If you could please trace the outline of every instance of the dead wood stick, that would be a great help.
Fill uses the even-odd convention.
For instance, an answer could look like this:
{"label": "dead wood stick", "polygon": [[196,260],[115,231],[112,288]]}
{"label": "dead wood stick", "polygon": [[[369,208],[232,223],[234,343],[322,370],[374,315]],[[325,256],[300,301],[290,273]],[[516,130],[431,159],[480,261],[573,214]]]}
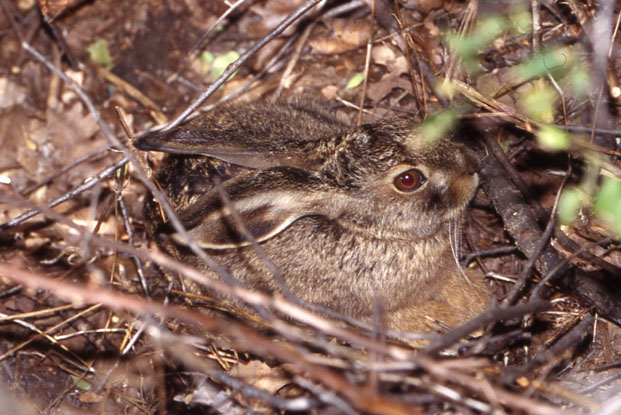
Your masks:
{"label": "dead wood stick", "polygon": [[[489,156],[482,161],[481,175],[483,180],[482,187],[492,201],[497,212],[503,220],[507,232],[511,235],[520,251],[528,258],[536,254],[537,242],[542,238],[542,231],[537,223],[535,214],[494,156]],[[621,325],[621,285],[615,275],[608,275],[604,272],[587,272],[576,268],[569,264],[561,265],[564,258],[549,244],[541,253],[535,263],[535,267],[543,276],[560,265],[556,281],[563,289],[579,298],[585,305],[594,307],[597,312]]]}

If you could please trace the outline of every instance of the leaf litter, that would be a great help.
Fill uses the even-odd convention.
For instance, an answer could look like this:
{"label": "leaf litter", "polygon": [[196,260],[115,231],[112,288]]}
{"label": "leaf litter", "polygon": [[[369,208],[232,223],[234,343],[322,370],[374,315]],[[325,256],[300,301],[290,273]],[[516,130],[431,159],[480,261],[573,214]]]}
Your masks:
{"label": "leaf litter", "polygon": [[[230,414],[254,412],[353,413],[575,413],[612,414],[619,409],[621,332],[613,320],[587,318],[599,305],[587,303],[575,293],[555,287],[549,296],[554,308],[522,319],[517,316],[488,325],[481,337],[469,337],[442,357],[383,340],[381,333],[356,332],[336,336],[338,326],[297,326],[283,318],[277,328],[242,313],[209,322],[220,329],[209,332],[180,313],[148,312],[144,303],[141,314],[129,305],[115,309],[100,288],[161,304],[165,298],[190,310],[221,307],[206,298],[194,299],[161,277],[152,261],[135,261],[135,255],[119,246],[146,247],[142,209],[145,189],[132,174],[119,168],[96,186],[54,209],[59,217],[43,220],[41,215],[0,233],[0,314],[0,354],[5,382],[14,395],[26,396],[35,413],[185,413],[207,410]],[[218,56],[228,53],[241,54],[305,2],[243,2],[205,36],[201,36],[231,7],[217,0],[177,2],[55,2],[48,0],[23,7],[3,0],[3,14],[9,9],[35,49],[78,81],[103,118],[125,141],[114,107],[122,106],[131,130],[140,133],[162,120],[122,84],[103,77],[96,64],[110,65],[110,71],[149,98],[169,120],[211,83],[192,48]],[[453,57],[443,33],[458,33],[474,2],[400,2],[398,13],[377,0],[375,20],[365,2],[347,2],[316,7],[269,44],[207,101],[211,105],[233,93],[238,100],[270,99],[277,89],[280,97],[328,100],[338,118],[356,123],[358,106],[364,96],[363,122],[394,112],[411,114],[416,120],[442,109],[431,78],[442,75]],[[0,19],[0,146],[0,223],[5,223],[36,206],[43,206],[88,180],[119,159],[118,149],[109,149],[96,121],[75,94],[21,48],[5,14]],[[571,164],[574,185],[589,171],[583,155],[573,151],[577,161],[549,154],[521,129],[535,124],[521,113],[529,81],[516,80],[512,68],[530,54],[530,42],[505,30],[504,35],[475,53],[476,72],[457,71],[469,87],[460,89],[477,110],[471,116],[478,131],[498,133],[517,174],[529,187],[528,204],[550,210],[563,174]],[[465,247],[482,254],[475,260],[493,280],[489,285],[500,299],[510,291],[526,260],[518,251],[501,255],[484,253],[515,244],[482,191],[476,199],[464,233]],[[574,222],[561,228],[569,239],[618,270],[621,262],[618,240],[609,238],[609,228],[585,208]],[[550,2],[542,12],[544,40],[579,43],[554,28],[560,27],[577,37],[597,11],[584,4]],[[21,269],[63,284],[76,284],[98,294],[103,306],[91,307],[81,296],[65,297],[70,285],[58,285],[56,289],[20,288],[8,278]],[[559,100],[544,119],[556,121],[563,117],[578,126],[594,109],[578,95],[563,115]],[[559,237],[551,243],[580,268],[595,271],[606,265],[580,255]],[[109,56],[92,60],[88,45],[106,44]],[[603,166],[608,175],[618,174],[618,154]],[[368,81],[346,89],[349,79],[363,73]],[[506,110],[500,123],[487,122],[495,109]],[[566,340],[570,346],[554,356],[549,351]],[[140,282],[139,267],[147,272],[147,294]],[[480,5],[479,15],[505,12]],[[619,129],[619,117],[611,116],[606,128]],[[54,18],[45,23],[39,19],[37,7]],[[532,271],[532,285],[542,278],[540,271]],[[276,63],[251,82],[275,57]],[[71,69],[68,54],[81,64]],[[95,233],[88,238],[75,224]],[[87,158],[65,172],[60,171],[83,158]],[[351,4],[351,8],[338,13],[338,6]],[[609,70],[619,78],[613,59]],[[529,290],[521,297],[528,304]],[[512,127],[499,131],[499,123]],[[287,83],[280,79],[288,69]],[[309,27],[307,41],[301,34]]]}

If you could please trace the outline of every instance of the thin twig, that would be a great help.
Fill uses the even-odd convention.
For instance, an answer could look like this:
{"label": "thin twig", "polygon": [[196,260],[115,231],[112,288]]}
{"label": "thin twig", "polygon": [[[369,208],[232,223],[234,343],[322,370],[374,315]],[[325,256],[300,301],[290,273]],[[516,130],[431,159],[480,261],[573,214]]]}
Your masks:
{"label": "thin twig", "polygon": [[502,320],[520,318],[528,314],[532,314],[550,309],[552,304],[546,301],[539,300],[504,308],[491,308],[482,313],[474,319],[453,330],[437,339],[432,341],[425,351],[428,355],[433,355],[452,345],[464,337],[479,329],[491,324]]}
{"label": "thin twig", "polygon": [[[54,200],[47,205],[48,208],[52,208],[92,188],[110,176],[113,175],[116,170],[124,166],[128,160],[127,158],[122,158],[96,175],[86,180],[83,184]],[[28,219],[33,217],[41,213],[40,209],[35,208],[30,210],[3,224],[0,224],[0,231],[8,229],[17,225]]]}
{"label": "thin twig", "polygon": [[304,15],[315,6],[323,0],[309,0],[288,16],[275,28],[267,35],[257,42],[251,47],[234,62],[230,64],[215,82],[211,85],[180,114],[173,120],[163,127],[161,131],[168,131],[182,123],[185,119],[202,105],[206,99],[210,97],[215,92],[249,59],[258,51],[277,36],[286,30],[292,24]]}
{"label": "thin twig", "polygon": [[58,177],[78,166],[81,164],[94,159],[104,154],[110,150],[107,146],[94,151],[79,158],[71,162],[59,170],[55,172],[51,175],[36,183],[20,192],[22,196],[26,197],[41,187],[46,185]]}

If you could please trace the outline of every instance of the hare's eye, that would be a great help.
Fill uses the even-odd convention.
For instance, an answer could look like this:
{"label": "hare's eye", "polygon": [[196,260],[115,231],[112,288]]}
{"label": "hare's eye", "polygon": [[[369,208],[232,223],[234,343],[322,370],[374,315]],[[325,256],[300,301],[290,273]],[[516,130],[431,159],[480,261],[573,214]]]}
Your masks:
{"label": "hare's eye", "polygon": [[411,192],[418,189],[426,180],[426,178],[423,173],[416,169],[410,169],[398,175],[394,180],[394,184],[397,189],[403,192]]}

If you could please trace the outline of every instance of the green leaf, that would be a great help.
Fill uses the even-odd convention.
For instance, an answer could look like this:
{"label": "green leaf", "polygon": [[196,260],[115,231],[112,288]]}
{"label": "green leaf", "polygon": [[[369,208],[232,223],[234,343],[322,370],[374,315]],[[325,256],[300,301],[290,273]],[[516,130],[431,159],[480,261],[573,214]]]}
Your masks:
{"label": "green leaf", "polygon": [[487,47],[504,32],[507,25],[506,18],[499,16],[494,16],[483,19],[466,37],[453,32],[446,35],[446,40],[455,53],[460,57],[465,68],[471,74],[477,74],[480,70],[480,66],[478,60],[478,53],[483,49]]}
{"label": "green leaf", "polygon": [[509,18],[512,29],[516,32],[520,34],[525,34],[530,32],[532,27],[532,23],[531,14],[528,10],[517,10],[509,14]]}
{"label": "green leaf", "polygon": [[561,224],[569,224],[575,220],[580,210],[585,205],[585,199],[582,192],[578,189],[574,187],[569,187],[563,191],[559,203],[557,214]]}
{"label": "green leaf", "polygon": [[89,45],[86,49],[90,56],[91,60],[95,63],[103,66],[108,69],[112,67],[113,62],[110,54],[108,46],[106,40],[100,39],[95,42]]}
{"label": "green leaf", "polygon": [[346,89],[352,89],[358,86],[363,82],[364,78],[364,73],[360,72],[352,76],[349,80],[345,88]]}
{"label": "green leaf", "polygon": [[563,130],[555,126],[550,125],[546,125],[539,129],[537,133],[537,138],[539,143],[545,148],[552,151],[560,151],[565,150],[570,147],[571,143],[571,139],[569,135]]}
{"label": "green leaf", "polygon": [[226,70],[229,65],[237,60],[240,56],[238,52],[234,51],[230,51],[218,56],[213,60],[211,68],[211,74],[214,79],[217,79]]}
{"label": "green leaf", "polygon": [[467,60],[475,56],[479,50],[489,45],[495,39],[502,34],[506,25],[505,19],[499,16],[495,16],[484,19],[469,35],[461,37],[455,33],[447,35],[447,40],[451,46],[460,57]]}
{"label": "green leaf", "polygon": [[215,56],[212,53],[208,51],[205,51],[201,53],[198,58],[201,63],[205,63],[210,64],[215,60]]}
{"label": "green leaf", "polygon": [[536,82],[537,85],[527,93],[524,94],[520,99],[520,105],[524,113],[530,118],[536,121],[547,123],[553,122],[558,100],[558,95],[554,89],[546,85],[542,82]]}
{"label": "green leaf", "polygon": [[419,127],[418,133],[428,146],[433,146],[441,139],[451,132],[458,118],[456,113],[451,110],[445,110],[425,120]]}
{"label": "green leaf", "polygon": [[621,237],[621,178],[616,178],[604,177],[601,186],[597,195],[596,195],[593,207],[594,212],[601,220],[605,222],[618,237]]}
{"label": "green leaf", "polygon": [[117,178],[119,178],[126,177],[129,172],[129,163],[126,163],[125,165],[116,169],[115,174]]}
{"label": "green leaf", "polygon": [[72,380],[74,384],[76,387],[85,391],[91,390],[92,386],[92,384],[81,377],[73,375],[71,375]]}
{"label": "green leaf", "polygon": [[510,146],[511,142],[510,141],[505,139],[506,140],[502,140],[498,143],[504,153],[508,153]]}
{"label": "green leaf", "polygon": [[200,72],[204,75],[208,72],[211,66],[211,65],[215,59],[215,57],[211,52],[205,51],[198,56],[198,58],[200,65]]}
{"label": "green leaf", "polygon": [[579,97],[586,97],[591,91],[591,79],[589,71],[587,67],[583,64],[577,64],[572,69],[568,75],[568,80],[569,86],[572,92]]}
{"label": "green leaf", "polygon": [[512,71],[515,77],[520,81],[526,81],[539,78],[545,76],[549,73],[555,76],[561,76],[568,71],[571,70],[576,59],[576,54],[567,48],[553,50],[539,54],[515,67]]}

